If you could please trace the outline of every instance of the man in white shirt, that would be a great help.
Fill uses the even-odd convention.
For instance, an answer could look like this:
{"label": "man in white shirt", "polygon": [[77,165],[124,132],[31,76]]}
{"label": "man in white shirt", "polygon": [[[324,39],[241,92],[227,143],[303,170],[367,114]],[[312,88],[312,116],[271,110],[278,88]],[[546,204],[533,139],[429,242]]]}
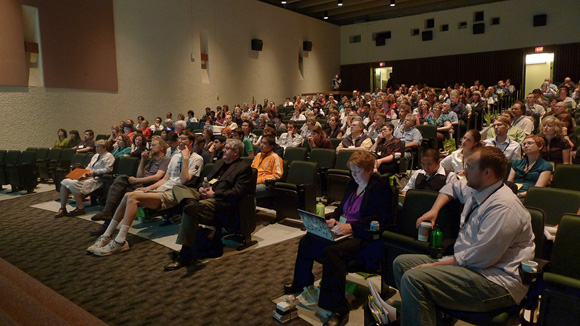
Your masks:
{"label": "man in white shirt", "polygon": [[508,118],[501,116],[494,121],[493,125],[496,137],[484,140],[485,146],[492,146],[500,149],[507,159],[513,161],[521,159],[521,147],[520,143],[511,139],[507,134],[508,130],[510,127],[510,122]]}
{"label": "man in white shirt", "polygon": [[291,147],[297,147],[301,145],[303,141],[303,139],[299,133],[296,127],[296,121],[289,121],[287,127],[287,132],[280,135],[279,139],[276,143],[284,148]]}
{"label": "man in white shirt", "polygon": [[526,136],[532,134],[534,127],[533,123],[525,114],[525,104],[521,101],[516,101],[512,106],[511,110],[514,116],[513,126],[521,129],[525,132]]}
{"label": "man in white shirt", "polygon": [[476,151],[466,159],[466,180],[454,180],[442,188],[431,210],[416,221],[418,226],[424,221],[429,221],[434,225],[440,209],[453,199],[457,199],[465,205],[461,216],[460,232],[454,245],[454,254],[437,260],[425,255],[401,255],[396,258],[393,264],[395,279],[402,298],[401,315],[401,325],[435,325],[437,308],[466,311],[486,312],[519,304],[527,292],[528,287],[522,283],[518,271],[521,262],[533,259],[535,247],[530,215],[521,202],[503,182],[507,167],[507,161],[499,149],[487,147]]}

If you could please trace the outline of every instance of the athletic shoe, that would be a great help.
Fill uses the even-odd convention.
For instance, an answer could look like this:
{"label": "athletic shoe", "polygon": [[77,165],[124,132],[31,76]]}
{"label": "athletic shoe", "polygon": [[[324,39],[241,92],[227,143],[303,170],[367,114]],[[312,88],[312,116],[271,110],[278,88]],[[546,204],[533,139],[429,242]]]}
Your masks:
{"label": "athletic shoe", "polygon": [[126,251],[130,249],[129,245],[127,241],[123,241],[125,242],[121,244],[117,243],[115,240],[111,240],[106,246],[100,248],[96,248],[93,253],[98,256],[106,256],[119,253]]}
{"label": "athletic shoe", "polygon": [[95,249],[104,247],[105,246],[111,242],[111,237],[109,236],[100,236],[93,245],[87,248],[87,253],[94,253]]}

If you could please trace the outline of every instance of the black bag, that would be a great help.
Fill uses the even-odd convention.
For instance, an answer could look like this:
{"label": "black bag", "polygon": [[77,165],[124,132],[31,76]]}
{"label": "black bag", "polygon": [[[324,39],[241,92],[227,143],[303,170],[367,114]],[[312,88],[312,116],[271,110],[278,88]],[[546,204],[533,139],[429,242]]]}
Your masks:
{"label": "black bag", "polygon": [[219,257],[223,255],[223,245],[221,239],[221,228],[212,229],[210,228],[200,226],[197,231],[194,244],[193,249],[194,258],[199,259],[210,258],[214,258]]}

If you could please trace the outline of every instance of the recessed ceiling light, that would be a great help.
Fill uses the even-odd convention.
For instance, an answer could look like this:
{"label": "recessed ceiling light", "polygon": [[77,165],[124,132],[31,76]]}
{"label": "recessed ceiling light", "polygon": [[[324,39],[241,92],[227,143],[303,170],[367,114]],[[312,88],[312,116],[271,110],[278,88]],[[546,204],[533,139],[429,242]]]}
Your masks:
{"label": "recessed ceiling light", "polygon": [[338,0],[338,5],[339,7],[343,6],[343,1],[342,0]]}
{"label": "recessed ceiling light", "polygon": [[390,0],[390,6],[393,7],[396,5],[396,1],[394,0]]}

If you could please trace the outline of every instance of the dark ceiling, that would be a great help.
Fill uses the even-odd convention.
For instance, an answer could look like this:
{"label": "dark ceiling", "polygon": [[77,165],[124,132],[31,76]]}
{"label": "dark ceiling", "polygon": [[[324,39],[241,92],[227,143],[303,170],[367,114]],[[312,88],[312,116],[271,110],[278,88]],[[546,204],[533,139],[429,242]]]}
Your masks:
{"label": "dark ceiling", "polygon": [[257,0],[319,19],[323,19],[325,12],[328,12],[328,22],[338,25],[345,25],[412,15],[470,6],[507,0],[395,0],[396,4],[394,7],[390,6],[391,0],[342,0],[343,6],[338,6],[339,0],[288,0],[283,5],[281,0]]}

